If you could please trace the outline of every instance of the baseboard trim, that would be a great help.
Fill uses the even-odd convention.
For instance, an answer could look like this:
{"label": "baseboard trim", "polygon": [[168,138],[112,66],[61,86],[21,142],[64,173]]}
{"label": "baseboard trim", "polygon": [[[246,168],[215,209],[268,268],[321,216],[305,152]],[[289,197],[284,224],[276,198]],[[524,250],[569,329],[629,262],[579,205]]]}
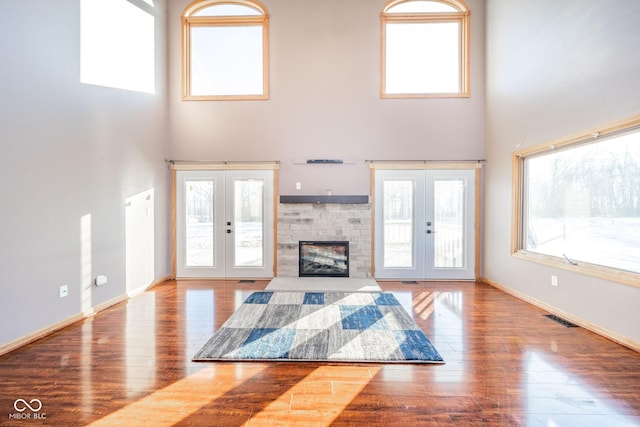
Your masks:
{"label": "baseboard trim", "polygon": [[46,336],[83,319],[87,316],[81,313],[75,315],[42,329],[10,342],[0,347],[0,356],[10,352]]}
{"label": "baseboard trim", "polygon": [[386,278],[364,277],[373,279],[378,282],[392,282],[413,281],[429,283],[448,282],[470,283],[474,283],[480,281],[477,279],[437,279],[423,278],[419,279],[405,278],[396,278],[394,279],[390,278]]}
{"label": "baseboard trim", "polygon": [[93,316],[98,313],[127,300],[171,279],[171,276],[165,276],[154,281],[149,285],[129,293],[124,294],[103,303],[99,304],[87,311],[76,314],[37,331],[0,346],[0,356],[10,352],[26,345],[82,320]]}
{"label": "baseboard trim", "polygon": [[505,286],[483,276],[480,281],[519,299],[557,316],[569,321],[583,328],[599,335],[625,347],[640,353],[640,342],[632,340],[617,333],[592,323],[584,319],[550,305],[535,298]]}

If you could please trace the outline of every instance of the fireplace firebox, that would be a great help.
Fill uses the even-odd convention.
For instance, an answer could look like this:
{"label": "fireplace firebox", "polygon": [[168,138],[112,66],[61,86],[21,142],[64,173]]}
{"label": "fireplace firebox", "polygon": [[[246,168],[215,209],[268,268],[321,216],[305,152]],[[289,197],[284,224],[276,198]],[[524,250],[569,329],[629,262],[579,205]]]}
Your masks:
{"label": "fireplace firebox", "polygon": [[299,277],[349,277],[349,241],[299,241]]}

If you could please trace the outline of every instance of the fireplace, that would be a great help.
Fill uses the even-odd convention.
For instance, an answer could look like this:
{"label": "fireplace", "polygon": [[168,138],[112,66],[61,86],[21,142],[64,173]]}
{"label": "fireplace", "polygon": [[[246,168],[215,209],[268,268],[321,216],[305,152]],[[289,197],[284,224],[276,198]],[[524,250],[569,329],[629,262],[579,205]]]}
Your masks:
{"label": "fireplace", "polygon": [[349,277],[349,241],[299,241],[299,277]]}

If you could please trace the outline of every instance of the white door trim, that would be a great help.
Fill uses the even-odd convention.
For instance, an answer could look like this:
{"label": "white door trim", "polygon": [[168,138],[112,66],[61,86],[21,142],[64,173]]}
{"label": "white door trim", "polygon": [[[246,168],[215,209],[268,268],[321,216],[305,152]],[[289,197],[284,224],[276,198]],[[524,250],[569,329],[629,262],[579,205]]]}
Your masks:
{"label": "white door trim", "polygon": [[[376,278],[385,279],[451,280],[476,280],[478,263],[479,236],[477,232],[479,193],[479,164],[456,165],[449,169],[445,169],[442,164],[437,167],[417,167],[413,170],[406,165],[392,165],[388,169],[380,165],[372,165],[373,210],[373,265],[372,272]],[[433,234],[427,237],[427,216],[432,216],[427,210],[433,211],[432,200],[427,203],[427,191],[433,193],[433,189],[426,189],[437,177],[465,179],[464,233],[466,241],[464,265],[465,274],[461,275],[461,268],[437,268],[418,265],[414,260],[426,260],[427,238],[432,239],[429,246],[433,247]],[[382,183],[384,178],[393,179],[414,179],[414,220],[413,235],[413,252],[414,262],[412,266],[385,270],[383,249],[384,237],[383,187]],[[432,217],[430,222],[435,223]],[[424,178],[418,178],[421,174]]]}
{"label": "white door trim", "polygon": [[[196,170],[190,168],[174,170],[174,217],[173,226],[174,249],[173,257],[175,278],[223,278],[227,277],[242,278],[273,278],[275,271],[275,198],[274,194],[275,188],[276,170],[272,168],[263,168],[250,170],[235,168],[222,170],[218,169]],[[234,267],[233,257],[229,259],[228,249],[233,246],[227,243],[233,239],[227,232],[227,221],[234,222],[233,218],[227,218],[233,214],[233,198],[227,195],[235,178],[259,179],[264,180],[262,232],[264,232],[262,244],[264,259],[263,267]],[[213,204],[213,240],[214,261],[212,266],[192,267],[186,266],[186,237],[185,186],[186,180],[212,180],[214,184],[214,194],[218,201]]]}

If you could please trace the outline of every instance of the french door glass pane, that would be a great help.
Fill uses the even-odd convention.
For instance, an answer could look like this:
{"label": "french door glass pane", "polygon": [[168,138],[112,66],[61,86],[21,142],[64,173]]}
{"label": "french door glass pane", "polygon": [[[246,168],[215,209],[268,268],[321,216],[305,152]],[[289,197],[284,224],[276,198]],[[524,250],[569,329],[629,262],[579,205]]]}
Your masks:
{"label": "french door glass pane", "polygon": [[214,182],[210,180],[188,180],[185,182],[186,224],[186,265],[190,267],[215,267],[214,262],[214,224],[215,220],[214,215]]}
{"label": "french door glass pane", "polygon": [[413,254],[414,216],[414,184],[412,180],[384,180],[384,205],[383,209],[384,215],[384,267],[413,267],[414,263]]}
{"label": "french door glass pane", "polygon": [[234,214],[235,229],[234,238],[234,267],[261,267],[264,265],[263,240],[264,232],[263,228],[264,218],[264,208],[263,204],[264,196],[264,182],[261,180],[234,180],[235,199]]}
{"label": "french door glass pane", "polygon": [[434,180],[434,232],[434,268],[464,268],[464,221],[465,181],[460,179]]}

